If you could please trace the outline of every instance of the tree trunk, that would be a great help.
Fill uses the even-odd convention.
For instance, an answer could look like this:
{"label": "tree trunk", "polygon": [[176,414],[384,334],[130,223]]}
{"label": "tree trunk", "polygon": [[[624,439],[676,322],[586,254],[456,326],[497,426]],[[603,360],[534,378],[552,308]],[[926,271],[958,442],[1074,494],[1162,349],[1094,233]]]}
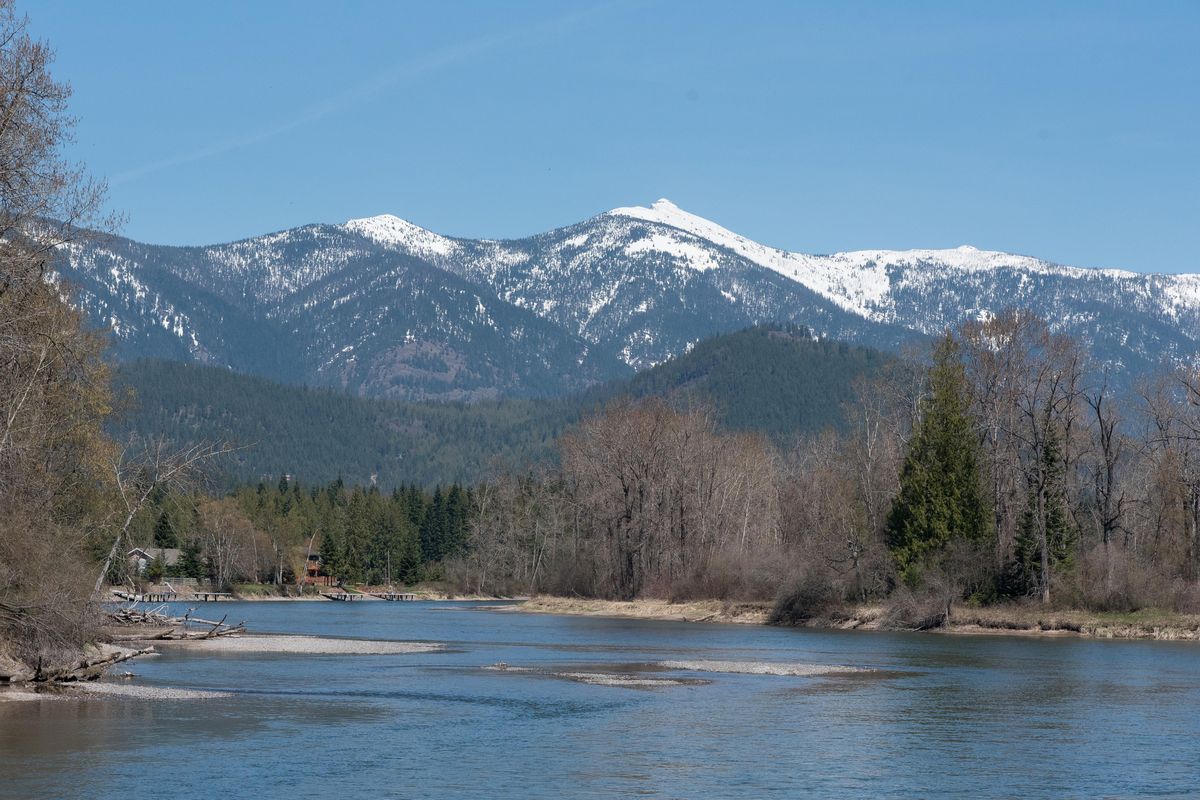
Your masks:
{"label": "tree trunk", "polygon": [[1037,503],[1037,516],[1040,558],[1040,578],[1041,602],[1047,605],[1050,601],[1050,570],[1048,546],[1048,533],[1047,529],[1045,488],[1043,480],[1038,488]]}

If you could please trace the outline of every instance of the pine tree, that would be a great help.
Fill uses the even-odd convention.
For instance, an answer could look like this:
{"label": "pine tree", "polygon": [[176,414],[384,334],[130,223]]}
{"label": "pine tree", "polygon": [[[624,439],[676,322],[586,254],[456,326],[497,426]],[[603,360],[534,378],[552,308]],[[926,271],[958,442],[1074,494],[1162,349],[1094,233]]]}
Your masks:
{"label": "pine tree", "polygon": [[444,539],[442,549],[442,557],[457,555],[466,547],[467,539],[467,525],[470,499],[467,493],[456,482],[445,497],[445,522]]}
{"label": "pine tree", "polygon": [[340,582],[344,580],[345,560],[345,548],[340,536],[332,531],[326,531],[322,539],[319,551],[322,570],[325,574],[334,578]]}
{"label": "pine tree", "polygon": [[175,570],[180,576],[192,578],[199,580],[205,577],[205,569],[201,557],[202,549],[199,540],[189,540],[182,546],[180,557]]}
{"label": "pine tree", "polygon": [[[1047,416],[1038,468],[1032,471],[1027,486],[1028,497],[1015,542],[1013,560],[1007,571],[1004,588],[1007,594],[1047,596],[1052,573],[1069,567],[1073,553],[1075,537],[1068,510],[1061,440],[1057,428]],[[1043,560],[1042,541],[1047,551]]]}
{"label": "pine tree", "polygon": [[414,584],[422,580],[424,576],[423,562],[419,539],[416,530],[409,525],[403,530],[399,545],[398,562],[394,556],[393,567],[393,575],[406,585]]}
{"label": "pine tree", "polygon": [[406,505],[409,517],[412,524],[418,530],[423,526],[426,509],[426,501],[423,492],[415,485],[409,485],[404,492]]}
{"label": "pine tree", "polygon": [[887,543],[893,554],[901,578],[910,585],[918,585],[923,567],[944,554],[948,545],[955,540],[985,542],[992,530],[981,484],[977,441],[968,407],[966,378],[956,342],[948,334],[936,347],[929,375],[931,394],[922,405],[922,417],[912,439],[902,468],[899,491],[890,513],[887,526]]}
{"label": "pine tree", "polygon": [[161,513],[155,525],[153,539],[155,547],[163,548],[174,548],[178,546],[178,537],[167,513],[164,509]]}
{"label": "pine tree", "polygon": [[420,546],[424,561],[428,563],[440,561],[445,553],[446,539],[446,508],[442,490],[440,486],[435,488],[432,500],[425,510],[420,529]]}

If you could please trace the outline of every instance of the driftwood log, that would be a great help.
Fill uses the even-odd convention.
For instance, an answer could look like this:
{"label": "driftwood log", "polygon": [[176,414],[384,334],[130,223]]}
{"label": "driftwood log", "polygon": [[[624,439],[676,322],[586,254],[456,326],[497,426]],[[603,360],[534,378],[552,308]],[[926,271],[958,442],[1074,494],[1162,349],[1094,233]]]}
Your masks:
{"label": "driftwood log", "polygon": [[108,645],[92,648],[79,660],[68,664],[49,667],[39,663],[29,681],[36,683],[86,681],[98,679],[107,668],[135,657],[155,652],[152,646],[133,650]]}
{"label": "driftwood log", "polygon": [[165,640],[209,639],[246,632],[244,622],[233,625],[227,624],[227,615],[216,621],[192,617],[190,609],[182,618],[163,614],[164,605],[149,609],[140,609],[132,605],[107,612],[107,624],[104,629],[110,643],[89,644],[78,657],[64,662],[34,664],[17,660],[0,658],[0,684],[34,683],[39,684],[96,680],[112,665],[155,652],[153,647],[124,647],[113,643],[142,643]]}
{"label": "driftwood log", "polygon": [[[115,640],[131,641],[151,640],[206,639],[245,632],[245,622],[234,625],[226,624],[227,614],[218,621],[209,620],[191,616],[192,608],[183,617],[173,617],[162,613],[162,606],[151,610],[143,610],[130,606],[108,613],[109,623],[108,634]],[[190,629],[189,625],[208,626],[207,630]]]}

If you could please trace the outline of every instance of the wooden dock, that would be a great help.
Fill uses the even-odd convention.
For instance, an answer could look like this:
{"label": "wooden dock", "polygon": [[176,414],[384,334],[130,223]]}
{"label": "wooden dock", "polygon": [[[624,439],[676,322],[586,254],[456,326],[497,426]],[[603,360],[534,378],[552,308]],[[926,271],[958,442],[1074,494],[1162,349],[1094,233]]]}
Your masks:
{"label": "wooden dock", "polygon": [[214,602],[232,597],[230,592],[196,591],[189,595],[181,596],[179,592],[163,591],[150,592],[139,594],[113,590],[113,594],[117,597],[124,600],[137,603],[141,602],[152,603],[179,602]]}
{"label": "wooden dock", "polygon": [[329,593],[321,593],[323,597],[332,600],[346,602],[361,600],[367,596],[359,593],[341,592],[331,592]]}
{"label": "wooden dock", "polygon": [[335,601],[347,602],[368,599],[380,600],[396,602],[417,600],[415,594],[402,592],[388,591],[376,592],[348,591],[340,592],[322,592],[322,596]]}

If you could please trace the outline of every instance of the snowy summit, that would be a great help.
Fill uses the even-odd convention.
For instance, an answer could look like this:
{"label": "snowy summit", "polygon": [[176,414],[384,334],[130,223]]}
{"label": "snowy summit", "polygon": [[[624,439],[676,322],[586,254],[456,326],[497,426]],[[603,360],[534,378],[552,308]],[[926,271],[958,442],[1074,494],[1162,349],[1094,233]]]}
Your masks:
{"label": "snowy summit", "polygon": [[456,249],[454,241],[391,214],[384,214],[376,216],[349,220],[340,227],[346,230],[361,235],[389,249],[407,250],[429,256],[439,256],[446,257],[452,255]]}

